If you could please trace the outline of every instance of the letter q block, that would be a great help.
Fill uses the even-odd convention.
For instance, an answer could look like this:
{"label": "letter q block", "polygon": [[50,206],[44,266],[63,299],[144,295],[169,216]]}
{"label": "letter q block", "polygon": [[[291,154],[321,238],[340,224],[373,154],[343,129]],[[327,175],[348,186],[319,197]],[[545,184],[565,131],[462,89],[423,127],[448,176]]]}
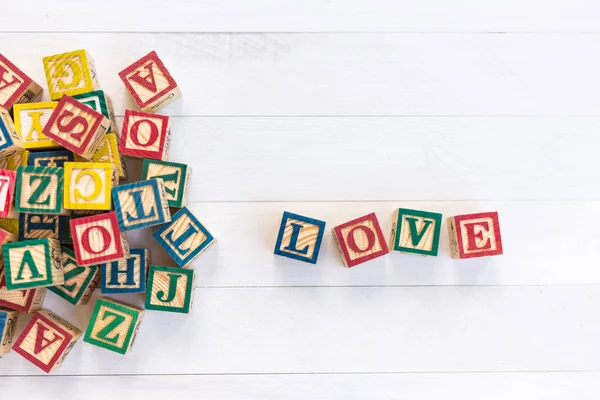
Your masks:
{"label": "letter q block", "polygon": [[87,210],[111,210],[111,197],[112,183],[113,165],[108,163],[67,162],[64,168],[65,179],[64,186],[64,206],[66,209]]}
{"label": "letter q block", "polygon": [[337,241],[345,266],[349,268],[390,253],[375,213],[372,213],[337,226],[333,230],[334,236]]}
{"label": "letter q block", "polygon": [[77,264],[81,266],[93,265],[122,259],[130,256],[129,247],[124,235],[120,232],[117,219],[115,212],[107,213],[80,218],[75,219],[71,219],[70,224]]}
{"label": "letter q block", "polygon": [[93,91],[99,89],[93,58],[84,49],[79,50],[48,56],[43,58],[43,64],[48,85],[50,98],[52,100],[58,100],[64,95],[72,96]]}
{"label": "letter q block", "polygon": [[171,119],[167,116],[142,112],[131,110],[126,110],[125,113],[119,148],[121,154],[132,157],[156,159],[157,160],[167,160],[171,133]]}
{"label": "letter q block", "polygon": [[484,212],[482,213],[470,214],[454,216],[448,218],[448,227],[450,240],[451,252],[453,258],[463,259],[470,258],[491,256],[503,254],[503,249],[498,216],[498,212]]}
{"label": "letter q block", "polygon": [[41,95],[43,90],[41,86],[36,83],[0,53],[0,107],[10,110],[14,104],[21,103],[28,103],[33,101]]}
{"label": "letter q block", "polygon": [[316,264],[325,229],[326,222],[306,217],[285,211],[283,215],[278,236],[276,243],[274,254],[298,260]]}

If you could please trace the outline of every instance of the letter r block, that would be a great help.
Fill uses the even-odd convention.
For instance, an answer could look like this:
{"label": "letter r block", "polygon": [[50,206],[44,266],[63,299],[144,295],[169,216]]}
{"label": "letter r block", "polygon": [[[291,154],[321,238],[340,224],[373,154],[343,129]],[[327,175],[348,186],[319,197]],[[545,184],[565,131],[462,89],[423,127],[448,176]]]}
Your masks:
{"label": "letter r block", "polygon": [[283,215],[275,247],[274,254],[314,264],[316,264],[325,229],[326,222],[306,217],[285,211]]}
{"label": "letter r block", "polygon": [[156,266],[150,266],[148,281],[148,290],[145,302],[145,310],[152,310],[182,313],[190,313],[193,306],[195,283],[195,270],[191,269],[184,269],[176,267]]}
{"label": "letter r block", "polygon": [[77,264],[81,266],[95,265],[107,262],[114,261],[129,257],[129,246],[124,236],[119,229],[117,218],[115,212],[110,212],[102,214],[79,218],[71,219],[70,224]]}
{"label": "letter r block", "polygon": [[16,188],[15,203],[16,211],[20,213],[55,214],[59,214],[64,213],[63,204],[63,183],[64,173],[63,168],[55,167],[44,167],[22,166],[17,169],[16,178]]}
{"label": "letter r block", "polygon": [[102,294],[127,293],[144,293],[146,290],[147,272],[150,254],[148,249],[142,248],[132,248],[130,251],[130,257],[125,259],[100,265],[100,270],[101,280],[100,289]]}
{"label": "letter r block", "polygon": [[64,164],[64,172],[65,176],[64,189],[64,206],[66,209],[89,210],[111,210],[111,195],[112,185],[113,165],[109,163],[68,162]]}
{"label": "letter r block", "polygon": [[0,53],[0,107],[10,110],[14,104],[21,103],[28,103],[33,101],[41,95],[43,90],[41,86],[36,83]]}
{"label": "letter r block", "polygon": [[100,281],[99,270],[98,266],[81,266],[77,265],[75,255],[72,250],[62,246],[62,260],[64,275],[64,282],[62,285],[50,287],[48,289],[73,305],[84,305],[88,303],[90,298]]}
{"label": "letter r block", "polygon": [[462,259],[480,257],[499,255],[503,254],[503,249],[498,216],[498,212],[484,212],[482,213],[470,214],[454,216],[448,218],[448,228],[450,240],[451,253],[453,258]]}
{"label": "letter r block", "polygon": [[171,118],[167,116],[131,110],[125,110],[124,119],[119,148],[121,154],[132,157],[156,159],[157,160],[167,160],[171,134]]}
{"label": "letter r block", "polygon": [[59,242],[53,239],[45,238],[3,244],[2,248],[5,265],[5,274],[6,286],[8,290],[16,290],[61,285],[64,281],[64,275],[62,265],[62,257]]}
{"label": "letter r block", "polygon": [[18,320],[19,312],[15,311],[5,308],[0,308],[0,356],[7,354],[10,351],[16,329],[16,325]]}
{"label": "letter r block", "polygon": [[384,237],[375,212],[334,227],[333,232],[343,259],[345,266],[350,268],[370,260],[380,257],[389,253],[389,250]]}
{"label": "letter r block", "polygon": [[43,64],[48,85],[50,98],[52,100],[58,100],[65,94],[70,96],[90,92],[99,89],[93,58],[84,50],[82,49],[55,55],[49,56],[43,58]]}
{"label": "letter r block", "polygon": [[126,231],[158,225],[171,221],[171,216],[164,184],[161,178],[157,178],[118,186],[113,189],[113,200],[121,231]]}
{"label": "letter r block", "polygon": [[416,210],[399,208],[394,213],[390,244],[390,248],[394,251],[418,254],[423,255],[437,256],[440,238],[442,219],[442,214]]}
{"label": "letter r block", "polygon": [[0,107],[0,158],[5,158],[12,157],[19,153],[23,152],[24,146],[20,139],[13,121],[9,113],[6,109]]}
{"label": "letter r block", "polygon": [[55,148],[60,147],[58,144],[47,137],[43,134],[43,130],[49,120],[51,115],[59,102],[35,102],[37,103],[17,104],[13,107],[15,127],[21,141],[26,149]]}

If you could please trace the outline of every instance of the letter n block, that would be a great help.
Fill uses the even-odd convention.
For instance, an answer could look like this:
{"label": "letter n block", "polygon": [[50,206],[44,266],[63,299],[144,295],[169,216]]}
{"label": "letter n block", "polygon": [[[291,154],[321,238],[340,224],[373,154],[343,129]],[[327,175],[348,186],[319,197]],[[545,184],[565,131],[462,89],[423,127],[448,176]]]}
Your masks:
{"label": "letter n block", "polygon": [[41,86],[36,83],[0,53],[0,107],[10,110],[14,104],[21,103],[28,103],[33,101],[41,95],[43,90]]}
{"label": "letter n block", "polygon": [[337,241],[345,266],[349,268],[390,253],[375,213],[372,213],[337,226],[333,230],[334,236]]}
{"label": "letter n block", "polygon": [[390,244],[390,248],[394,251],[418,254],[422,255],[437,256],[439,244],[442,221],[442,214],[416,210],[399,208],[394,213]]}
{"label": "letter n block", "polygon": [[0,170],[0,218],[8,218],[12,216],[16,216],[16,211],[13,205],[14,193],[16,181],[16,174],[14,171],[4,170]]}
{"label": "letter n block", "polygon": [[316,264],[325,228],[326,222],[306,217],[285,211],[283,215],[275,247],[274,254],[298,260]]}
{"label": "letter n block", "polygon": [[154,238],[158,242],[180,267],[184,267],[189,264],[207,248],[216,241],[213,236],[187,208],[183,208],[173,215],[170,223],[162,225],[154,234]]}
{"label": "letter n block", "polygon": [[73,245],[76,256],[77,264],[82,266],[95,265],[107,262],[118,260],[129,257],[129,246],[124,236],[119,229],[117,218],[115,212],[109,212],[104,214],[94,215],[87,217],[71,219],[70,223],[73,240]]}
{"label": "letter n block", "polygon": [[146,291],[147,271],[149,263],[149,251],[144,248],[131,248],[129,258],[100,265],[100,270],[101,280],[100,289],[102,294],[127,293],[143,293]]}
{"label": "letter n block", "polygon": [[98,286],[100,279],[99,270],[99,266],[81,266],[77,265],[75,255],[72,250],[62,246],[62,260],[64,275],[64,281],[63,285],[49,287],[48,289],[73,305],[84,305],[88,303],[90,298],[94,291]]}
{"label": "letter n block", "polygon": [[109,119],[110,123],[107,133],[118,133],[113,105],[109,96],[102,90],[97,90],[90,92],[72,96],[75,99],[96,111],[100,112],[105,118]]}
{"label": "letter n block", "polygon": [[448,228],[450,240],[451,253],[453,258],[462,259],[480,257],[499,255],[503,254],[503,249],[498,216],[498,212],[486,212],[480,213],[454,216],[448,218]]}
{"label": "letter n block", "polygon": [[15,206],[18,213],[24,213],[57,214],[64,213],[63,204],[63,185],[64,173],[63,168],[55,167],[44,167],[22,166],[17,169],[16,180],[16,185]]}
{"label": "letter n block", "polygon": [[122,231],[126,231],[148,227],[163,224],[170,221],[171,217],[164,185],[162,179],[152,179],[144,181],[131,183],[119,186],[113,189],[113,200],[120,227]]}
{"label": "letter n block", "polygon": [[9,309],[0,307],[0,356],[7,354],[10,351],[14,336],[18,319],[19,313],[18,311],[14,311]]}
{"label": "letter n block", "polygon": [[58,103],[56,102],[38,102],[34,103],[20,104],[15,105],[13,110],[15,127],[21,141],[26,149],[55,148],[60,147],[58,144],[44,135],[43,131]]}
{"label": "letter n block", "polygon": [[145,310],[152,310],[182,313],[190,313],[193,306],[195,283],[195,270],[191,269],[184,269],[176,267],[156,266],[151,266],[149,271],[148,282],[148,289],[145,302]]}
{"label": "letter n block", "polygon": [[2,247],[5,266],[5,273],[6,285],[8,290],[16,290],[59,285],[63,284],[64,280],[64,275],[62,265],[62,259],[59,241],[52,239],[45,238],[4,244]]}
{"label": "letter n block", "polygon": [[187,204],[189,184],[191,179],[191,169],[188,165],[172,162],[147,159],[144,159],[143,163],[141,179],[161,178],[164,183],[168,201],[170,207],[182,208]]}
{"label": "letter n block", "polygon": [[50,100],[58,100],[64,95],[72,96],[93,91],[99,89],[99,86],[97,78],[93,59],[84,49],[58,54],[45,57],[42,59],[49,91]]}
{"label": "letter n block", "polygon": [[113,165],[109,163],[79,162],[70,162],[65,164],[64,171],[65,176],[64,189],[64,207],[67,209],[90,210],[111,210],[111,197],[112,183]]}
{"label": "letter n block", "polygon": [[176,83],[156,53],[153,51],[118,73],[121,79],[137,104],[142,111],[151,112],[155,112],[164,106],[170,103],[182,95]]}
{"label": "letter n block", "polygon": [[147,158],[159,160],[167,160],[171,134],[171,119],[167,116],[142,112],[131,110],[125,110],[125,113],[119,148],[121,154],[126,156],[142,158]]}
{"label": "letter n block", "polygon": [[6,109],[0,107],[0,158],[5,158],[13,156],[18,153],[23,152],[24,146],[19,137],[12,119],[10,115]]}
{"label": "letter n block", "polygon": [[84,337],[84,342],[104,348],[121,354],[125,354],[130,351],[136,339],[140,324],[144,315],[144,310],[130,305],[105,298],[99,298],[96,303]]}
{"label": "letter n block", "polygon": [[80,337],[82,333],[79,329],[51,311],[46,309],[35,313],[13,346],[13,350],[45,372],[50,373],[61,365],[69,353]]}

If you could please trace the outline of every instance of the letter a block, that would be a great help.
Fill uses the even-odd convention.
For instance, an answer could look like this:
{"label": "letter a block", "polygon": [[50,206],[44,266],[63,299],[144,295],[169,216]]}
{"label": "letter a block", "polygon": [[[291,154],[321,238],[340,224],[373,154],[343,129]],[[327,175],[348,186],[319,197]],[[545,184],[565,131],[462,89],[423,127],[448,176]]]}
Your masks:
{"label": "letter a block", "polygon": [[115,212],[111,212],[103,214],[94,215],[87,217],[71,219],[70,223],[73,240],[73,245],[76,256],[77,264],[83,266],[100,264],[106,262],[118,260],[129,257],[129,246],[123,234],[120,232],[117,219]]}
{"label": "letter a block", "polygon": [[278,236],[276,242],[274,254],[287,257],[298,260],[316,264],[325,228],[326,222],[306,217],[285,211],[283,215]]}
{"label": "letter a block", "polygon": [[125,110],[125,113],[119,149],[121,154],[132,157],[156,159],[157,160],[167,160],[171,133],[171,121],[170,117],[162,115],[146,113],[132,110]]}
{"label": "letter a block", "polygon": [[51,311],[46,309],[36,312],[13,346],[13,350],[38,367],[48,374],[61,365],[82,334],[82,332],[76,327]]}
{"label": "letter a block", "polygon": [[42,94],[43,89],[24,73],[0,53],[0,107],[10,110],[14,104],[21,103],[28,103],[33,101]]}
{"label": "letter a block", "polygon": [[434,256],[438,256],[438,251],[442,221],[442,214],[416,210],[399,208],[395,211],[393,219],[392,231],[390,241],[390,248],[394,251]]}
{"label": "letter a block", "polygon": [[13,202],[15,186],[16,182],[16,175],[14,171],[4,170],[0,170],[0,217],[4,218],[8,218],[12,216],[16,216],[16,210],[14,210]]}
{"label": "letter a block", "polygon": [[380,257],[389,253],[387,245],[375,213],[371,213],[333,228],[334,237],[337,241],[345,266],[350,268],[370,260]]}
{"label": "letter a block", "polygon": [[57,143],[53,141],[44,135],[43,131],[58,103],[56,102],[35,102],[37,103],[20,104],[14,105],[14,119],[16,130],[23,145],[27,149],[53,148],[60,147]]}
{"label": "letter a block", "polygon": [[152,51],[119,73],[121,79],[137,104],[142,111],[151,112],[155,112],[164,106],[170,103],[182,95],[176,83],[156,53]]}
{"label": "letter a block", "polygon": [[63,168],[53,167],[42,167],[22,166],[17,169],[16,180],[16,187],[15,204],[17,212],[24,213],[57,214],[64,213],[63,204],[63,183],[64,173]]}
{"label": "letter a block", "polygon": [[43,58],[43,64],[48,85],[50,98],[52,100],[58,100],[65,94],[71,96],[89,92],[99,89],[93,58],[84,50],[79,50],[48,56]]}
{"label": "letter a block", "polygon": [[499,255],[503,254],[503,250],[498,215],[497,211],[455,216],[448,218],[448,226],[450,241],[451,253],[453,258],[462,259],[480,257]]}
{"label": "letter a block", "polygon": [[64,190],[64,206],[66,209],[89,210],[110,210],[111,206],[111,199],[113,164],[106,163],[67,162],[64,168],[65,177]]}
{"label": "letter a block", "polygon": [[193,306],[195,283],[195,270],[191,269],[184,269],[176,267],[156,266],[151,266],[149,271],[148,282],[148,291],[145,302],[145,310],[152,310],[182,313],[190,313]]}
{"label": "letter a block", "polygon": [[9,243],[2,245],[5,265],[5,275],[7,290],[13,290],[26,289],[59,285],[63,284],[64,280],[61,251],[58,240],[45,238]]}
{"label": "letter a block", "polygon": [[4,158],[11,157],[18,153],[22,152],[24,150],[24,146],[19,137],[12,119],[6,109],[0,107],[0,158]]}
{"label": "letter a block", "polygon": [[189,185],[191,177],[191,168],[187,165],[178,163],[148,159],[144,159],[143,163],[141,180],[156,178],[161,178],[164,183],[168,201],[170,207],[175,207],[180,208],[184,207],[187,203]]}
{"label": "letter a block", "polygon": [[100,112],[105,118],[109,119],[110,123],[107,133],[118,133],[114,111],[112,102],[109,96],[102,90],[90,91],[92,92],[76,95],[72,97],[96,111]]}
{"label": "letter a block", "polygon": [[0,307],[0,356],[7,354],[10,351],[14,336],[19,313],[20,312]]}
{"label": "letter a block", "polygon": [[187,208],[183,208],[172,216],[171,222],[163,225],[154,233],[154,237],[157,241],[181,268],[189,264],[207,248],[216,241],[210,233]]}
{"label": "letter a block", "polygon": [[149,263],[149,251],[144,248],[132,248],[130,251],[130,257],[126,259],[100,265],[101,283],[100,285],[101,293],[105,294],[122,293],[144,293],[146,290],[147,271]]}
{"label": "letter a block", "polygon": [[148,227],[163,224],[170,221],[171,217],[165,190],[162,179],[151,179],[146,181],[136,182],[119,186],[113,189],[113,200],[120,227],[122,231],[126,231]]}
{"label": "letter a block", "polygon": [[105,298],[99,298],[96,303],[83,341],[121,354],[125,354],[130,351],[136,339],[140,324],[144,315],[144,310],[138,308],[130,305]]}
{"label": "letter a block", "polygon": [[74,305],[83,305],[87,304],[91,296],[98,285],[100,280],[99,270],[99,266],[81,266],[77,265],[75,255],[72,250],[62,246],[62,260],[64,275],[64,285],[49,287],[48,289],[67,301]]}

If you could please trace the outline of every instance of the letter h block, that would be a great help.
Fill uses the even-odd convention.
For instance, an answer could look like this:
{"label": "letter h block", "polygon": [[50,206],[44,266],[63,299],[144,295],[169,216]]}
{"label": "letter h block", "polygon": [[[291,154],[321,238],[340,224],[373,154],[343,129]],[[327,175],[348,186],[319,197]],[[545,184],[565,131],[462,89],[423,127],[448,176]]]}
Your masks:
{"label": "letter h block", "polygon": [[64,206],[66,209],[87,210],[111,210],[111,193],[112,185],[113,165],[109,163],[81,162],[67,162],[64,167],[65,180],[64,187]]}
{"label": "letter h block", "polygon": [[349,268],[390,253],[375,213],[372,213],[337,226],[333,230],[334,236],[337,242],[345,266]]}
{"label": "letter h block", "polygon": [[450,241],[451,253],[453,258],[462,259],[480,257],[499,255],[503,254],[503,249],[498,216],[498,212],[484,212],[482,213],[470,214],[454,216],[448,218],[448,226]]}
{"label": "letter h block", "polygon": [[191,312],[193,305],[195,282],[195,270],[191,269],[184,269],[176,267],[156,266],[150,266],[148,281],[148,290],[145,301],[145,310],[152,310],[174,312],[187,314]]}
{"label": "letter h block", "polygon": [[100,272],[101,280],[100,289],[102,294],[127,293],[144,293],[146,290],[146,280],[149,261],[149,251],[144,248],[131,248],[129,258],[100,265]]}
{"label": "letter h block", "polygon": [[93,91],[99,89],[93,58],[84,50],[82,49],[55,55],[47,56],[42,59],[51,100],[58,100],[64,95],[72,96]]}
{"label": "letter h block", "polygon": [[44,309],[35,314],[16,341],[13,346],[13,350],[45,372],[49,373],[53,371],[61,365],[82,334],[82,332],[76,327],[51,311]]}
{"label": "letter h block", "polygon": [[79,218],[71,219],[70,224],[77,264],[81,266],[95,265],[107,262],[114,261],[130,257],[129,246],[124,235],[119,229],[117,218],[115,212],[110,212],[102,214]]}
{"label": "letter h block", "polygon": [[56,148],[60,146],[55,142],[50,139],[43,134],[43,130],[58,103],[56,102],[35,102],[37,103],[18,104],[14,106],[14,121],[16,129],[23,146],[27,149]]}
{"label": "letter h block", "polygon": [[124,120],[121,134],[119,151],[122,155],[140,158],[147,158],[159,160],[167,160],[171,135],[171,118],[167,116],[131,110],[125,110]]}
{"label": "letter h block", "polygon": [[50,287],[48,289],[73,305],[83,305],[87,304],[94,291],[98,286],[100,279],[99,270],[99,266],[83,266],[77,265],[75,255],[72,250],[62,246],[62,262],[64,274],[64,284]]}
{"label": "letter h block", "polygon": [[7,354],[10,351],[14,336],[19,315],[19,311],[14,311],[9,309],[0,307],[0,356]]}
{"label": "letter h block", "polygon": [[18,135],[15,125],[10,115],[6,109],[0,107],[0,158],[2,159],[14,156],[15,154],[23,152],[24,146]]}
{"label": "letter h block", "polygon": [[170,207],[174,207],[181,208],[186,206],[188,197],[189,185],[191,178],[191,169],[188,165],[172,162],[148,159],[144,159],[143,163],[141,180],[156,178],[161,178],[164,183],[168,201]]}
{"label": "letter h block", "polygon": [[41,95],[43,90],[41,86],[36,83],[0,53],[0,107],[10,110],[14,104],[21,103],[28,103],[33,101]]}
{"label": "letter h block", "polygon": [[16,216],[16,211],[13,204],[14,194],[16,182],[16,174],[14,171],[4,170],[0,170],[0,218],[8,218]]}
{"label": "letter h block", "polygon": [[325,229],[326,222],[306,217],[285,211],[283,215],[275,247],[274,254],[314,264],[316,264]]}
{"label": "letter h block", "polygon": [[44,238],[3,244],[2,248],[5,265],[5,272],[6,286],[8,290],[16,290],[61,285],[64,281],[64,275],[62,265],[62,257],[59,242],[54,239]]}
{"label": "letter h block", "polygon": [[171,221],[171,216],[164,184],[161,178],[157,178],[144,181],[127,184],[119,186],[113,189],[113,200],[120,227],[123,232],[162,224]]}
{"label": "letter h block", "polygon": [[17,169],[16,180],[16,188],[15,203],[16,211],[20,213],[51,214],[64,214],[63,203],[63,185],[64,173],[63,168],[55,167],[44,167],[22,166]]}
{"label": "letter h block", "polygon": [[390,248],[394,251],[410,253],[422,255],[437,256],[438,252],[442,221],[442,214],[416,210],[399,208],[394,212],[393,222],[390,243]]}

